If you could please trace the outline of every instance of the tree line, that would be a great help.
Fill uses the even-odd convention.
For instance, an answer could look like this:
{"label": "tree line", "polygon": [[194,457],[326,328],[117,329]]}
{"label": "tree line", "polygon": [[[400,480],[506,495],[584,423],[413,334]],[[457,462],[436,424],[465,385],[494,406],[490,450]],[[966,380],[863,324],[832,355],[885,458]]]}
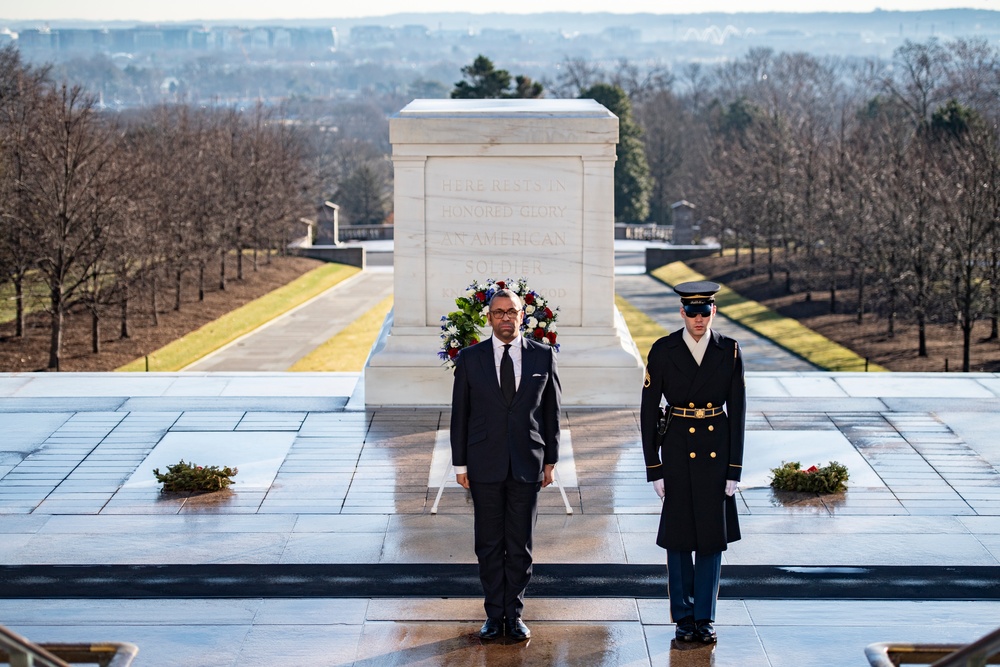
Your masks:
{"label": "tree line", "polygon": [[877,315],[891,338],[900,319],[917,325],[919,356],[927,356],[927,326],[932,323],[956,324],[963,340],[962,370],[969,371],[973,325],[982,319],[989,322],[988,340],[1000,340],[1000,51],[982,39],[959,39],[945,44],[933,39],[923,43],[905,42],[887,61],[820,57],[756,48],[736,60],[712,66],[692,62],[676,72],[655,63],[643,68],[622,60],[610,66],[568,59],[548,91],[558,96],[593,96],[623,119],[616,171],[616,220],[669,224],[672,203],[684,199],[696,203],[703,238],[713,238],[734,252],[734,263],[748,260],[750,271],[761,271],[788,293],[828,293],[831,312],[840,312],[849,302],[860,325],[866,313]]}
{"label": "tree line", "polygon": [[25,65],[15,48],[0,49],[0,284],[12,284],[15,307],[15,336],[25,336],[26,289],[42,285],[50,338],[48,368],[59,371],[65,316],[72,310],[82,310],[90,315],[92,352],[99,353],[102,327],[109,319],[124,339],[130,336],[131,320],[139,314],[156,321],[163,307],[183,308],[182,290],[192,279],[201,301],[209,284],[225,291],[228,279],[242,280],[248,263],[255,269],[302,231],[298,218],[308,213],[314,199],[306,177],[307,155],[300,137],[274,113],[260,106],[247,111],[170,106],[151,107],[128,114],[101,113],[96,98],[80,87],[53,82],[48,68]]}

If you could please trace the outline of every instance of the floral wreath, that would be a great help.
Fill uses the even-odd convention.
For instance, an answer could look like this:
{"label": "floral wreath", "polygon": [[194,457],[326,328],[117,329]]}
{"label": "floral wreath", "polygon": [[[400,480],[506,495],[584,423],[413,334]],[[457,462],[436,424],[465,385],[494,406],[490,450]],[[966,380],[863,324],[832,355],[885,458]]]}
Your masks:
{"label": "floral wreath", "polygon": [[442,342],[438,355],[448,368],[453,368],[458,354],[461,350],[480,341],[481,331],[487,324],[486,317],[490,301],[498,290],[509,289],[518,295],[523,303],[524,315],[521,330],[523,336],[534,341],[552,346],[558,351],[556,322],[559,308],[551,309],[543,297],[528,287],[525,278],[517,280],[497,281],[490,279],[483,283],[475,281],[467,288],[465,295],[455,299],[458,309],[441,318]]}

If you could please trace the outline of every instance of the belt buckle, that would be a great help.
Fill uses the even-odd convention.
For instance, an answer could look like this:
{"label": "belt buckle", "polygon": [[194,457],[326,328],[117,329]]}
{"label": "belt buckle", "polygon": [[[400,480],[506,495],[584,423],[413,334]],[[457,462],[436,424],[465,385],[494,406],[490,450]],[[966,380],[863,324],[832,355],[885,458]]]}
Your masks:
{"label": "belt buckle", "polygon": [[695,410],[694,411],[694,417],[697,419],[701,419],[705,418],[705,409],[697,409]]}

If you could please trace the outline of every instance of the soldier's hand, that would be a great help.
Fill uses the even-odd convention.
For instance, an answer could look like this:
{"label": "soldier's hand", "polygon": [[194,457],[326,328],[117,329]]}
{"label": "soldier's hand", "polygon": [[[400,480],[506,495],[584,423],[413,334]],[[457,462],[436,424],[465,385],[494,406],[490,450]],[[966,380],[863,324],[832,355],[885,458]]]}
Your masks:
{"label": "soldier's hand", "polygon": [[653,480],[653,486],[654,490],[659,498],[663,499],[665,495],[665,487],[663,479]]}
{"label": "soldier's hand", "polygon": [[555,466],[552,464],[546,464],[544,467],[544,471],[542,487],[546,487],[553,483],[554,479],[554,470]]}
{"label": "soldier's hand", "polygon": [[469,485],[468,476],[466,473],[460,473],[456,475],[456,482],[462,487],[469,490]]}
{"label": "soldier's hand", "polygon": [[726,485],[725,492],[727,496],[733,496],[738,488],[738,482],[734,480],[727,480]]}

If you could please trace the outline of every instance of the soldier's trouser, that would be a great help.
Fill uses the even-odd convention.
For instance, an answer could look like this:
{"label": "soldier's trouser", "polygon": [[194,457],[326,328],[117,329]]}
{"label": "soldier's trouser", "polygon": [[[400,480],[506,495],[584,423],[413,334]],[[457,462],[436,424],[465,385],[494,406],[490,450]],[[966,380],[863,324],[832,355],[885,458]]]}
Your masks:
{"label": "soldier's trouser", "polygon": [[668,586],[671,616],[674,623],[685,617],[692,617],[696,620],[715,620],[716,606],[721,570],[722,552],[706,555],[667,550]]}

